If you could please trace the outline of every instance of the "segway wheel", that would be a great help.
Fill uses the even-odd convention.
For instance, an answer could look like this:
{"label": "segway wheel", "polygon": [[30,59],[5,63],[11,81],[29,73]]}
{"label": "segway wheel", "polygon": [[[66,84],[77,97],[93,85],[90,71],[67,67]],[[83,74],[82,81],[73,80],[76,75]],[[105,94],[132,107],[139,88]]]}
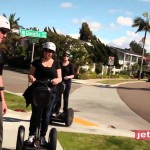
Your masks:
{"label": "segway wheel", "polygon": [[69,108],[67,111],[67,112],[65,116],[65,125],[69,127],[69,125],[70,127],[73,121],[74,116],[74,112],[72,108]]}
{"label": "segway wheel", "polygon": [[24,148],[24,141],[25,131],[25,127],[21,125],[18,129],[17,139],[16,146],[16,150],[23,150]]}
{"label": "segway wheel", "polygon": [[48,144],[48,150],[56,150],[57,144],[57,132],[56,128],[52,128],[50,131],[49,135]]}

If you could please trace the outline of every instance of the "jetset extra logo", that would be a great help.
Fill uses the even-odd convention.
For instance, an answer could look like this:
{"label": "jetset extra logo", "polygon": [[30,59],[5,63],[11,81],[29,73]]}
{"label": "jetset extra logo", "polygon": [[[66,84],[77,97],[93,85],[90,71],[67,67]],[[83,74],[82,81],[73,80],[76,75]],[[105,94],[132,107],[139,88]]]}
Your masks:
{"label": "jetset extra logo", "polygon": [[137,130],[133,131],[135,132],[135,139],[140,140],[150,140],[150,130]]}

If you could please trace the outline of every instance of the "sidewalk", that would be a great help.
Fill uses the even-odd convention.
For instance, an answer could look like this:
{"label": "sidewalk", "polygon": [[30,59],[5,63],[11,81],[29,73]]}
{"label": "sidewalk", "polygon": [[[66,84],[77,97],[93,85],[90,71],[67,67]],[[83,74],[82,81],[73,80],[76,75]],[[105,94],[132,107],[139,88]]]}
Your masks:
{"label": "sidewalk", "polygon": [[[28,137],[29,123],[29,122],[31,114],[30,112],[17,112],[10,110],[9,109],[7,113],[3,118],[3,123],[4,133],[3,144],[3,148],[10,150],[14,150],[16,146],[17,136],[18,128],[21,124],[22,125],[25,127],[25,141]],[[57,143],[57,150],[63,150],[58,140]],[[47,133],[46,138],[47,140],[48,138],[49,131],[50,131],[52,127],[50,125]]]}
{"label": "sidewalk", "polygon": [[108,79],[89,79],[85,80],[79,79],[72,79],[72,82],[75,83],[83,84],[88,85],[94,85],[108,87],[116,87],[121,84],[127,83],[131,83],[134,82],[132,83],[137,82],[145,82],[145,80],[140,80],[140,81],[137,79],[133,79],[133,81],[129,81],[129,82],[127,81],[132,79],[109,79],[111,80],[126,80],[126,82],[124,82],[116,84],[106,84],[100,83],[101,81],[108,80]]}

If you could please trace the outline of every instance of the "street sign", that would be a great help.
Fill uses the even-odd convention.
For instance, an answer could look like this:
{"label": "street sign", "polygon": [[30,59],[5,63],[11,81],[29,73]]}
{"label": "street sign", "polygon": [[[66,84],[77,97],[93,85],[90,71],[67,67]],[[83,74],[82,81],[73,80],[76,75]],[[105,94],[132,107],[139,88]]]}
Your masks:
{"label": "street sign", "polygon": [[38,43],[39,42],[39,38],[32,37],[28,37],[30,43]]}
{"label": "street sign", "polygon": [[20,31],[19,31],[21,36],[26,36],[33,37],[46,38],[47,38],[47,32],[44,32],[32,30],[20,29]]}
{"label": "street sign", "polygon": [[115,58],[111,56],[109,56],[108,65],[114,65],[114,60]]}

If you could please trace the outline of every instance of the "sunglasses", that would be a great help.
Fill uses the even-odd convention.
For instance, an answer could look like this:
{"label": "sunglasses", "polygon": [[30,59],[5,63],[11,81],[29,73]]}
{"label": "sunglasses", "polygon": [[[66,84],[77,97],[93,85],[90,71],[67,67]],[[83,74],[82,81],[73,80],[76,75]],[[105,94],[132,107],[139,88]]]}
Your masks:
{"label": "sunglasses", "polygon": [[4,35],[8,33],[9,31],[9,30],[4,28],[0,28],[0,32]]}
{"label": "sunglasses", "polygon": [[64,57],[69,57],[69,55],[65,55]]}
{"label": "sunglasses", "polygon": [[44,50],[45,52],[54,53],[54,51],[53,50],[45,49]]}

